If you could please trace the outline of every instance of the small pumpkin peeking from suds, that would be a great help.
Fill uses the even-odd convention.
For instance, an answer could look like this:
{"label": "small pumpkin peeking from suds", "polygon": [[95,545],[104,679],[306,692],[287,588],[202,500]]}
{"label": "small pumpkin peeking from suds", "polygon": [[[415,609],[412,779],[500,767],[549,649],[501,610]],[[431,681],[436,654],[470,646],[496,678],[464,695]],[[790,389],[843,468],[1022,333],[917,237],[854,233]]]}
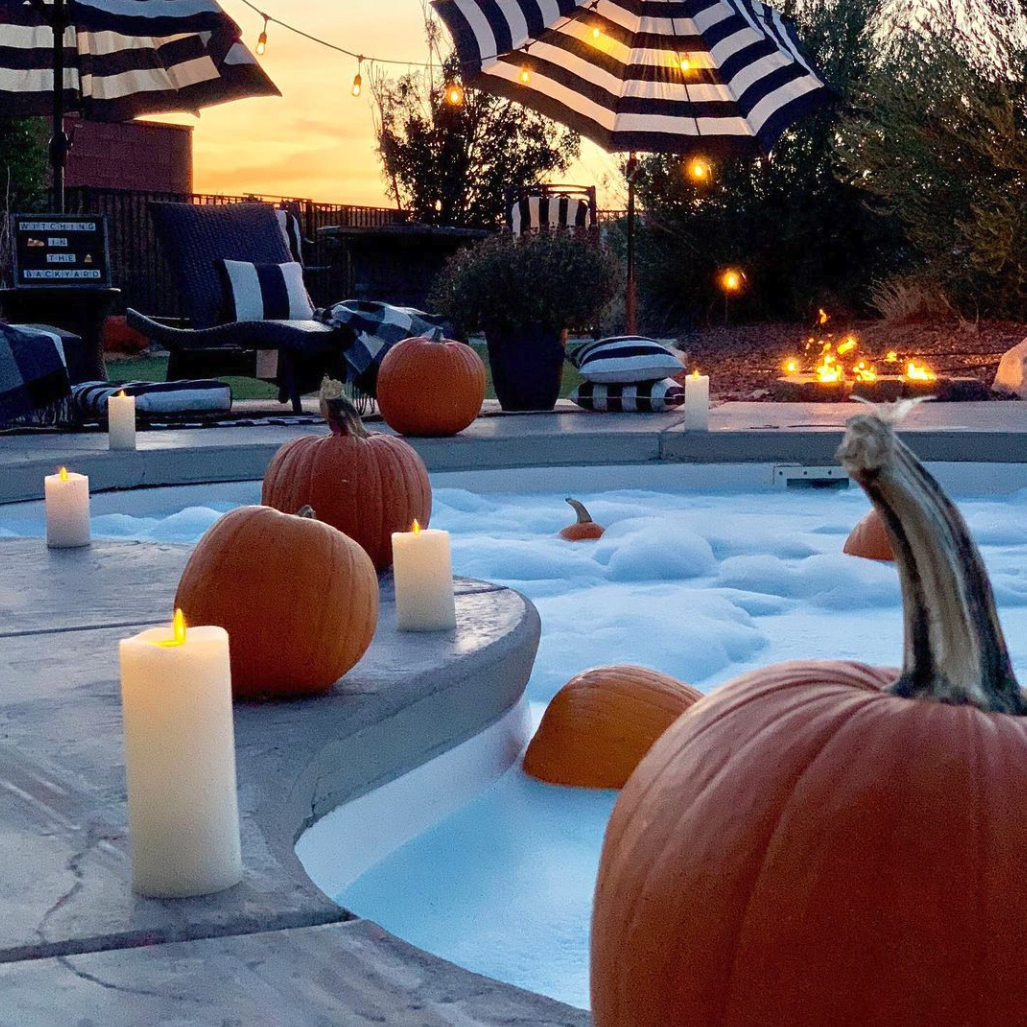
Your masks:
{"label": "small pumpkin peeking from suds", "polygon": [[575,511],[577,517],[576,522],[562,529],[559,534],[563,539],[571,541],[594,540],[599,538],[605,533],[605,528],[593,520],[588,511],[582,503],[576,499],[568,497],[566,501]]}
{"label": "small pumpkin peeking from suds", "polygon": [[1027,1022],[1027,816],[1027,703],[1015,679],[983,562],[959,512],[880,413],[851,418],[838,457],[879,511],[892,545],[901,582],[905,641],[901,672],[848,661],[798,660],[749,673],[719,688],[685,713],[659,739],[622,790],[606,831],[596,888],[591,938],[592,1011],[596,1027],[767,1027],[1019,1027]]}

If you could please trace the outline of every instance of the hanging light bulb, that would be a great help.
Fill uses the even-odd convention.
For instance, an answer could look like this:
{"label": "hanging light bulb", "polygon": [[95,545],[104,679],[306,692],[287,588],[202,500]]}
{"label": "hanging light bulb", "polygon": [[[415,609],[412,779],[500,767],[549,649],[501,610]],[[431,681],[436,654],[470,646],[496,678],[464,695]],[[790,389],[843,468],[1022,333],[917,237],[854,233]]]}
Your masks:
{"label": "hanging light bulb", "polygon": [[602,33],[600,28],[598,25],[594,25],[592,29],[592,38],[595,40],[600,40]]}
{"label": "hanging light bulb", "polygon": [[680,71],[685,74],[689,72],[692,66],[690,58],[682,54],[678,59]]}
{"label": "hanging light bulb", "polygon": [[700,183],[708,181],[712,171],[711,166],[707,160],[701,157],[696,157],[689,162],[687,168],[687,173],[692,180]]}
{"label": "hanging light bulb", "polygon": [[361,95],[362,83],[361,67],[363,58],[361,56],[358,60],[358,69],[353,80],[351,91],[353,97],[358,97]]}
{"label": "hanging light bulb", "polygon": [[445,86],[445,96],[446,102],[452,106],[459,106],[463,104],[464,98],[464,92],[462,87],[459,83],[450,81]]}
{"label": "hanging light bulb", "polygon": [[259,56],[263,56],[266,52],[268,35],[267,30],[269,19],[269,15],[262,15],[264,19],[264,26],[258,38],[255,52]]}
{"label": "hanging light bulb", "polygon": [[530,73],[529,69],[526,65],[522,65],[519,76],[522,84],[528,84],[530,80]]}

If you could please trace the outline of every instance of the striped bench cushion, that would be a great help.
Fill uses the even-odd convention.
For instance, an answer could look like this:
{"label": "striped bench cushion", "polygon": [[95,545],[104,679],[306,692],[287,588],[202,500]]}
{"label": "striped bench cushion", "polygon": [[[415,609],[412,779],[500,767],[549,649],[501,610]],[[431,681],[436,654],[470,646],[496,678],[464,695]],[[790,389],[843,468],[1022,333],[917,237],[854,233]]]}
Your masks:
{"label": "striped bench cushion", "polygon": [[231,388],[227,384],[212,380],[181,380],[169,382],[153,382],[131,381],[122,383],[101,381],[85,382],[72,386],[71,406],[74,419],[81,422],[106,420],[108,399],[122,390],[128,395],[135,396],[137,416],[142,418],[175,414],[203,413],[218,414],[230,411],[232,406]]}
{"label": "striped bench cushion", "polygon": [[302,265],[296,262],[277,264],[258,264],[234,260],[222,259],[226,280],[227,317],[230,322],[271,320],[310,320],[314,310],[304,283]]}
{"label": "striped bench cushion", "polygon": [[514,203],[507,213],[507,223],[514,235],[519,235],[526,231],[546,226],[550,228],[588,228],[594,224],[594,215],[588,200],[570,196],[565,194],[544,195],[532,195],[522,198]]}
{"label": "striped bench cushion", "polygon": [[569,357],[586,381],[618,384],[654,381],[680,374],[683,370],[682,362],[673,351],[651,339],[635,336],[624,336],[607,338],[578,347]]}
{"label": "striped bench cushion", "polygon": [[583,382],[573,390],[569,397],[576,404],[584,409],[600,412],[661,412],[682,406],[684,402],[684,389],[678,382],[668,378],[661,381],[624,384],[604,384]]}

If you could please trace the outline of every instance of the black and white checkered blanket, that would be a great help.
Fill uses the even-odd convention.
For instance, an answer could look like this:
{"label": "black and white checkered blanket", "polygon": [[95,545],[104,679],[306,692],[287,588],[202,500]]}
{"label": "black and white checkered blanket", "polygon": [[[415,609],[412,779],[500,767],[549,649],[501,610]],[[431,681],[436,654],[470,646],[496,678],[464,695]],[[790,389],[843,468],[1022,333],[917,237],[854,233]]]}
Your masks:
{"label": "black and white checkered blanket", "polygon": [[58,410],[69,393],[69,378],[60,336],[39,330],[0,324],[0,425],[27,418],[45,418],[50,413]]}
{"label": "black and white checkered blanket", "polygon": [[313,316],[323,323],[338,327],[344,326],[354,330],[356,338],[344,353],[350,372],[350,380],[370,396],[376,395],[377,374],[383,358],[391,347],[404,339],[433,332],[437,327],[447,331],[448,325],[444,318],[413,308],[394,306],[383,302],[355,300],[344,300],[330,307],[318,309]]}

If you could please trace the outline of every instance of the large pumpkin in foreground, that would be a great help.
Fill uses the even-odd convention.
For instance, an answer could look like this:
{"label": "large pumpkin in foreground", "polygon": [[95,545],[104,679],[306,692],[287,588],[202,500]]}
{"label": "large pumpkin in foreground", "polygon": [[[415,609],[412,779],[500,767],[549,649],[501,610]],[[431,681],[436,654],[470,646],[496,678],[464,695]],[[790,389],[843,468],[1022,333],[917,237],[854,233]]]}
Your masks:
{"label": "large pumpkin in foreground", "polygon": [[319,519],[345,533],[364,548],[379,571],[392,565],[392,532],[409,531],[415,518],[423,528],[429,524],[432,500],[429,478],[421,458],[406,442],[391,435],[367,433],[355,408],[343,396],[339,382],[326,382],[322,389],[321,408],[333,434],[321,437],[307,436],[294,439],[281,446],[267,467],[262,490],[262,504],[290,513],[309,505],[316,511]]}
{"label": "large pumpkin in foreground", "polygon": [[546,782],[561,785],[607,789],[621,788],[657,739],[683,712],[701,698],[701,693],[673,677],[648,668],[629,665],[597,667],[577,675],[562,687],[547,707],[540,724],[525,753],[523,767],[528,774]]}
{"label": "large pumpkin in foreground", "polygon": [[221,625],[229,634],[233,694],[239,698],[290,698],[325,692],[361,658],[372,641],[377,622],[379,601],[377,576],[369,558],[360,546],[335,529],[314,519],[311,510],[295,517],[263,506],[237,508],[217,521],[202,537],[185,566],[174,601],[191,625]]}
{"label": "large pumpkin in foreground", "polygon": [[390,349],[382,361],[377,382],[377,401],[384,420],[393,429],[407,436],[453,436],[468,427],[479,414],[485,396],[486,372],[481,358],[469,345],[444,338],[440,329],[431,336],[419,336],[401,341]]}
{"label": "large pumpkin in foreground", "polygon": [[839,457],[882,513],[898,554],[906,622],[905,664],[898,674],[849,662],[805,661],[755,671],[719,689],[682,716],[658,741],[622,791],[608,826],[597,883],[592,934],[592,1009],[596,1027],[1015,1027],[1027,1024],[1027,815],[1027,704],[1012,674],[983,563],[958,513],[884,420],[863,414],[851,420]]}

